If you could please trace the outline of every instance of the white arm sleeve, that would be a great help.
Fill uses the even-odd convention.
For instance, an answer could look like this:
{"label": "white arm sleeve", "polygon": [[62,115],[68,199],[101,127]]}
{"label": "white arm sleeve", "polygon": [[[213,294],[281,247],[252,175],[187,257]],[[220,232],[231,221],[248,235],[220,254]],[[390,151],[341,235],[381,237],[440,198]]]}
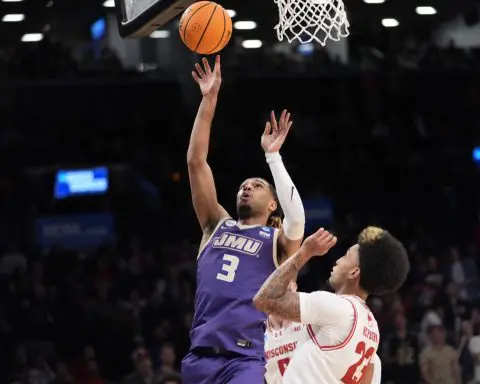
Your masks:
{"label": "white arm sleeve", "polygon": [[288,173],[278,152],[266,153],[266,160],[270,168],[279,200],[281,206],[285,216],[283,223],[283,230],[287,238],[291,240],[298,240],[302,238],[304,234],[305,220],[305,213],[302,201],[296,188]]}
{"label": "white arm sleeve", "polygon": [[307,293],[300,292],[299,294],[301,323],[317,325],[322,327],[337,326],[353,317],[354,311],[353,307],[350,301],[335,294],[325,291],[315,291],[317,292]]}

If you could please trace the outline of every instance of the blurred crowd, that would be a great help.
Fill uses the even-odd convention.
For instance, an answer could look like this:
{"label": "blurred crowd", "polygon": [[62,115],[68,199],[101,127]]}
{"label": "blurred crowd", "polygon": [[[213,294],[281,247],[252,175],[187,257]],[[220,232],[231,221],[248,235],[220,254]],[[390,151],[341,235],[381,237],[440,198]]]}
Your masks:
{"label": "blurred crowd", "polygon": [[[179,363],[189,347],[188,330],[191,322],[195,283],[195,253],[201,234],[191,206],[185,160],[186,149],[198,99],[198,90],[176,81],[101,79],[88,82],[74,81],[76,64],[58,44],[55,49],[46,41],[36,46],[22,46],[23,54],[17,56],[17,76],[35,78],[72,74],[70,82],[31,86],[27,83],[7,87],[0,95],[0,357],[0,382],[28,384],[78,383],[179,384]],[[339,244],[329,256],[312,261],[301,274],[300,287],[307,291],[324,288],[333,262],[353,242],[358,231],[367,224],[383,225],[405,242],[411,256],[412,272],[399,294],[368,301],[380,324],[384,383],[480,384],[480,312],[479,291],[480,241],[479,166],[472,158],[472,148],[480,143],[480,80],[474,72],[425,71],[422,64],[413,72],[353,72],[332,76],[251,78],[230,76],[226,59],[225,79],[212,134],[209,159],[215,176],[220,201],[234,215],[235,192],[244,178],[251,176],[270,176],[258,141],[270,109],[290,108],[295,125],[281,154],[304,200],[329,197],[334,214],[325,224],[339,235]],[[86,212],[113,212],[117,222],[117,240],[90,250],[42,249],[32,235],[32,223],[38,215]],[[53,198],[53,169],[93,165],[109,165],[113,181],[108,196],[59,202]],[[468,53],[453,49],[449,51],[421,50],[425,62],[442,61],[447,69],[458,68],[469,62]],[[2,65],[12,65],[11,55]],[[42,55],[29,56],[37,48]]]}
{"label": "blurred crowd", "polygon": [[[97,384],[112,382],[131,384],[181,384],[178,372],[180,358],[188,350],[188,330],[191,319],[194,263],[188,249],[162,249],[157,252],[147,251],[134,239],[130,247],[124,250],[106,247],[89,254],[82,254],[54,249],[39,258],[26,257],[22,252],[12,250],[4,254],[0,264],[2,297],[0,308],[2,351],[2,382],[38,384],[57,383],[74,383]],[[182,265],[167,265],[160,255],[172,251],[178,254],[187,253],[188,262]]]}
{"label": "blurred crowd", "polygon": [[[137,384],[177,384],[182,382],[178,374],[180,360],[189,348],[188,330],[191,322],[195,282],[195,245],[186,241],[153,249],[144,245],[135,235],[121,247],[114,244],[89,252],[78,252],[53,249],[42,254],[27,254],[13,248],[3,253],[0,263],[0,293],[1,381],[8,383],[37,384],[69,383],[90,384],[114,383]],[[383,383],[477,383],[480,379],[480,336],[479,265],[480,225],[468,247],[438,247],[440,240],[427,231],[406,237],[406,229],[395,228],[410,251],[413,269],[401,293],[389,297],[371,298],[368,303],[379,322],[382,338],[380,353],[383,363]],[[307,290],[324,288],[324,278],[328,273],[326,263],[314,263],[301,277],[300,286]],[[358,226],[353,217],[341,230],[345,243],[351,242]]]}
{"label": "blurred crowd", "polygon": [[[285,75],[292,74],[309,74],[330,71],[373,70],[399,70],[478,69],[480,65],[480,50],[475,47],[466,49],[456,47],[453,41],[446,47],[440,47],[428,40],[422,39],[414,34],[400,38],[391,39],[379,34],[353,33],[348,40],[348,61],[318,45],[305,46],[301,47],[297,44],[267,43],[260,49],[246,50],[234,42],[221,54],[226,55],[231,59],[224,63],[226,70],[236,73],[277,74]],[[51,41],[47,36],[43,41],[33,44],[20,44],[16,47],[0,50],[0,77],[8,80],[29,79],[61,79],[93,77],[98,76],[109,77],[125,73],[122,67],[122,63],[115,48],[110,47],[104,42],[95,47],[92,43],[76,44],[75,49],[61,41]],[[143,64],[138,63],[138,68],[150,68],[149,72],[161,74],[169,70],[156,63],[141,60]]]}

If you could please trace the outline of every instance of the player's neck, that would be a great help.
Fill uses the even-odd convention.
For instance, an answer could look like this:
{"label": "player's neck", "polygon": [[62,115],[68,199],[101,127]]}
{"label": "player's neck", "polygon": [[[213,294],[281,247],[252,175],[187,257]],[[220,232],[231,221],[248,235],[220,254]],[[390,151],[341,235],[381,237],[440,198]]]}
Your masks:
{"label": "player's neck", "polygon": [[289,322],[285,320],[282,319],[282,318],[271,315],[269,315],[269,321],[270,325],[273,330],[278,330],[284,328]]}
{"label": "player's neck", "polygon": [[355,287],[347,286],[341,288],[336,291],[336,294],[343,295],[353,295],[359,297],[361,300],[366,301],[368,294],[362,290]]}
{"label": "player's neck", "polygon": [[253,217],[242,218],[237,220],[238,224],[243,225],[248,225],[246,226],[255,225],[266,225],[267,221],[267,218],[260,216],[262,217],[257,217],[251,216]]}

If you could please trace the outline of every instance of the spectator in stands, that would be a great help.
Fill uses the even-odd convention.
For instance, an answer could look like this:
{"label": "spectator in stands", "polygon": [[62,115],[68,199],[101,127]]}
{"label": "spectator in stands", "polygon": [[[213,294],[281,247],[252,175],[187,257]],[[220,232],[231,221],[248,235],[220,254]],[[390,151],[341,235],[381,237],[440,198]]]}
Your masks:
{"label": "spectator in stands", "polygon": [[420,367],[423,380],[428,384],[462,384],[457,352],[450,346],[446,344],[446,333],[443,326],[433,326],[428,329],[428,335],[430,340],[430,344],[424,348],[420,355]]}
{"label": "spectator in stands", "polygon": [[51,368],[45,356],[40,354],[36,356],[36,357],[32,366],[26,371],[27,379],[26,379],[29,384],[48,384],[54,380],[55,380],[55,374]]}
{"label": "spectator in stands", "polygon": [[462,317],[466,315],[469,307],[469,302],[466,300],[461,298],[461,289],[458,284],[452,281],[448,283],[441,294],[439,294],[439,304],[442,308],[443,316],[443,323],[445,327],[450,333],[451,335],[455,335],[461,330]]}
{"label": "spectator in stands", "polygon": [[160,381],[159,384],[182,384],[181,376],[179,374],[171,373],[163,376]]}
{"label": "spectator in stands", "polygon": [[419,354],[419,345],[417,335],[409,330],[407,320],[403,313],[397,313],[394,320],[394,331],[390,334],[386,336],[382,350],[384,369],[383,371],[385,379],[396,384],[406,384],[417,383],[420,379],[419,364],[418,360]]}
{"label": "spectator in stands", "polygon": [[83,350],[83,354],[72,363],[70,367],[70,371],[76,381],[82,381],[88,374],[88,365],[90,361],[95,359],[95,351],[92,345],[86,345]]}
{"label": "spectator in stands", "polygon": [[123,384],[159,384],[159,377],[154,371],[152,366],[152,362],[147,350],[143,349],[136,350],[133,354],[132,359],[134,363],[135,370],[123,380]]}
{"label": "spectator in stands", "polygon": [[474,353],[472,353],[472,348],[475,349],[475,340],[472,344],[473,332],[472,326],[470,321],[465,321],[462,323],[462,327],[460,335],[460,341],[458,349],[459,363],[461,368],[462,376],[462,383],[471,383],[474,377],[475,372],[475,366]]}
{"label": "spectator in stands", "polygon": [[419,337],[422,344],[427,345],[429,344],[431,339],[429,336],[428,331],[434,327],[439,326],[443,326],[443,308],[438,304],[427,307],[422,319],[421,324],[420,333]]}
{"label": "spectator in stands", "polygon": [[82,380],[77,383],[82,384],[106,384],[106,382],[99,372],[98,363],[94,360],[90,360],[88,363],[87,367],[87,371],[86,375],[83,380]]}
{"label": "spectator in stands", "polygon": [[58,363],[57,365],[56,376],[52,383],[50,384],[74,384],[75,380],[73,376],[68,372],[67,365],[64,363]]}
{"label": "spectator in stands", "polygon": [[159,364],[158,373],[163,374],[176,373],[176,356],[174,346],[170,343],[165,343],[161,348],[159,358]]}
{"label": "spectator in stands", "polygon": [[476,384],[480,383],[480,327],[472,328],[473,334],[469,341],[468,348],[472,358],[474,362],[474,373],[473,382]]}

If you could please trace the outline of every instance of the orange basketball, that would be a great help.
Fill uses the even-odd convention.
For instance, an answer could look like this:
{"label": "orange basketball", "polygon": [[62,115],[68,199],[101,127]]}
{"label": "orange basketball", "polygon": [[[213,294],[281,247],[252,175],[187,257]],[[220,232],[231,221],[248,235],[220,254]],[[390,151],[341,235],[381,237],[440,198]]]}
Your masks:
{"label": "orange basketball", "polygon": [[211,1],[198,1],[185,10],[180,20],[179,27],[180,36],[185,45],[191,50],[200,54],[212,54],[218,52],[224,48],[229,41],[232,33],[232,21],[226,10],[220,5]]}

